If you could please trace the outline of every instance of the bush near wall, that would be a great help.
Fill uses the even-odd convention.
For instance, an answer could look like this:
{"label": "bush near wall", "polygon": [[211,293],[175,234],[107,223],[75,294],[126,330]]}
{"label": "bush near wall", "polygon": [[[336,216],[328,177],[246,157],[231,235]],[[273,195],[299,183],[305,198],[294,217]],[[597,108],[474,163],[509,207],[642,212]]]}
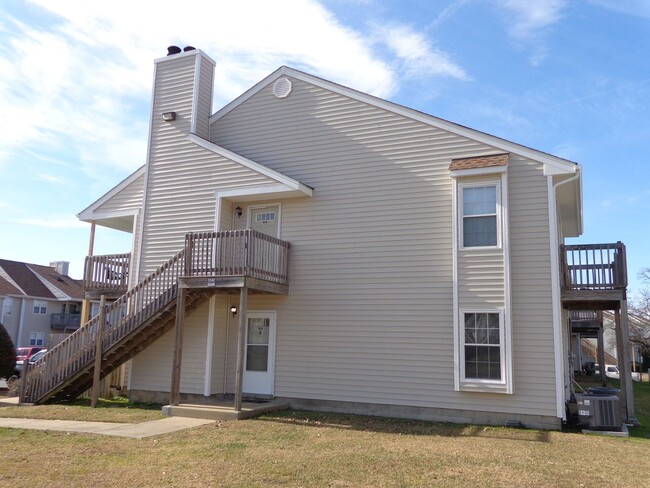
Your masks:
{"label": "bush near wall", "polygon": [[16,349],[11,339],[4,326],[0,323],[0,378],[9,378],[14,374],[16,359]]}

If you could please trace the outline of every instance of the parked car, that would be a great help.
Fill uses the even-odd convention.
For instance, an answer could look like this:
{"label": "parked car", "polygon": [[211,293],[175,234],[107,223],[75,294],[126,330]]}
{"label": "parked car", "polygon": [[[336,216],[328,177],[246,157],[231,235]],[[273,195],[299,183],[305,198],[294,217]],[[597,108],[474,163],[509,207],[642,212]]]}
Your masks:
{"label": "parked car", "polygon": [[[611,378],[620,379],[620,372],[617,365],[612,365],[606,364],[605,367],[605,371],[606,377]],[[595,374],[600,374],[600,367],[599,363],[594,365]]]}
{"label": "parked car", "polygon": [[30,358],[31,356],[44,349],[44,347],[28,346],[30,347],[21,347],[17,348],[16,353],[17,357],[16,358],[17,361],[23,361]]}
{"label": "parked car", "polygon": [[17,356],[14,374],[19,377],[22,372],[25,360],[27,360],[30,365],[34,363],[44,355],[47,353],[47,349],[39,347],[35,348],[18,348],[17,352],[21,350],[28,349],[37,349],[37,351],[28,351],[28,354],[22,356],[23,359],[17,359],[21,357],[21,356]]}

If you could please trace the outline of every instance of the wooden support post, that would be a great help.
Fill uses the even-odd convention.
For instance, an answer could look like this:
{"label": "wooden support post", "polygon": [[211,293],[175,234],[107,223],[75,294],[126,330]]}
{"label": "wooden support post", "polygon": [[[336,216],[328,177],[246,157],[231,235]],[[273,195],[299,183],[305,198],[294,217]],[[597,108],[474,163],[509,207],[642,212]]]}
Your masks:
{"label": "wooden support post", "polygon": [[235,391],[234,410],[238,412],[241,411],[243,386],[243,376],[245,364],[244,364],[246,341],[246,325],[247,297],[247,287],[243,286],[240,290],[239,317],[238,340],[237,357],[236,372]]}
{"label": "wooden support post", "polygon": [[176,330],[174,354],[173,359],[172,369],[171,392],[170,405],[177,406],[180,401],[180,391],[181,369],[182,358],[183,338],[183,333],[185,313],[185,301],[187,290],[186,288],[181,288],[179,282],[178,287],[176,309],[176,317],[175,326]]}
{"label": "wooden support post", "polygon": [[638,426],[638,421],[635,416],[633,387],[632,380],[630,360],[630,352],[629,329],[627,304],[627,300],[623,299],[620,303],[620,330],[621,346],[619,356],[619,366],[621,390],[625,392],[624,399],[627,415],[627,421]]}
{"label": "wooden support post", "polygon": [[100,300],[99,320],[97,324],[96,341],[95,358],[92,390],[91,397],[91,407],[94,408],[97,406],[100,390],[101,367],[103,351],[103,338],[106,321],[106,300],[105,295],[101,295]]}
{"label": "wooden support post", "polygon": [[[84,297],[82,303],[82,307],[80,319],[80,325],[85,324],[89,320],[91,304],[90,306],[90,300]],[[91,226],[88,251],[88,256],[93,256],[94,249],[94,245],[96,226],[96,222],[91,220]],[[84,275],[84,282],[88,278]],[[85,268],[84,273],[88,272]]]}
{"label": "wooden support post", "polygon": [[606,370],[605,361],[604,332],[604,326],[601,319],[601,325],[598,331],[597,341],[598,355],[597,359],[599,364],[599,372],[602,386],[606,386]]}
{"label": "wooden support post", "polygon": [[19,395],[19,404],[26,403],[26,399],[27,387],[29,372],[29,360],[24,360],[23,364],[23,368],[20,380]]}

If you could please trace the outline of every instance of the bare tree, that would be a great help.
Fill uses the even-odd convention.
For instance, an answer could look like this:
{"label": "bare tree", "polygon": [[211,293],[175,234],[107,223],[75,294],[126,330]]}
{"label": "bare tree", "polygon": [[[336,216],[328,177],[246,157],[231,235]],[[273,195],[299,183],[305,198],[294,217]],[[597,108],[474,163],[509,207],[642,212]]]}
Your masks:
{"label": "bare tree", "polygon": [[644,268],[637,274],[644,286],[640,291],[637,298],[630,302],[629,311],[629,334],[631,343],[640,347],[644,360],[643,369],[650,368],[650,268]]}

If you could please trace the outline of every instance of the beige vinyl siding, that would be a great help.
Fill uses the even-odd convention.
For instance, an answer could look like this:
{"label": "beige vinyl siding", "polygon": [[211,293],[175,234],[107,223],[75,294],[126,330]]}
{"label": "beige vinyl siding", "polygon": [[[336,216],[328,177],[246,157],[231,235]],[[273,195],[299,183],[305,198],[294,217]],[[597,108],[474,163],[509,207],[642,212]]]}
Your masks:
{"label": "beige vinyl siding", "polygon": [[[275,99],[269,86],[211,125],[212,141],[314,187],[314,198],[282,200],[282,238],[292,243],[290,273],[291,285],[289,297],[249,297],[250,308],[277,310],[278,316],[275,392],[277,396],[520,413],[545,412],[554,416],[554,396],[535,394],[533,384],[553,385],[553,373],[547,370],[552,351],[552,327],[539,321],[551,311],[543,297],[517,295],[524,305],[514,305],[517,320],[523,315],[522,306],[531,308],[537,316],[529,327],[519,326],[514,339],[523,352],[515,351],[515,395],[455,392],[453,366],[452,242],[452,182],[448,170],[451,159],[495,153],[499,150],[292,79],[294,89],[287,99]],[[537,266],[546,259],[535,242],[528,242],[513,228],[517,266],[528,266],[525,255]],[[476,298],[503,304],[503,291],[491,285],[471,287]],[[502,260],[490,255],[479,264],[495,276],[503,274]],[[519,221],[526,218],[521,212],[535,214],[547,204],[542,196],[514,214]],[[235,366],[231,360],[226,372],[232,392]],[[229,340],[231,353],[237,338],[231,326]],[[548,233],[548,221],[540,223],[540,234]],[[522,269],[516,279],[529,272]]]}
{"label": "beige vinyl siding", "polygon": [[[181,378],[180,391],[184,393],[198,394],[202,395],[204,391],[207,330],[207,323],[209,302],[206,301],[198,308],[186,317],[183,340],[183,354],[181,366]],[[174,328],[133,358],[130,389],[136,390],[159,391],[166,392],[170,391],[175,334]]]}
{"label": "beige vinyl siding", "polygon": [[[215,190],[271,183],[270,179],[188,141],[192,107],[192,92],[194,84],[194,55],[160,62],[156,66],[155,96],[153,101],[152,136],[150,150],[141,253],[140,278],[150,273],[182,248],[185,234],[189,232],[214,230],[215,206]],[[158,115],[167,111],[177,111],[177,120],[167,123]],[[200,87],[199,92],[205,91],[207,87]]]}
{"label": "beige vinyl siding", "polygon": [[144,180],[144,175],[142,175],[120,191],[114,195],[106,202],[93,211],[99,214],[106,212],[122,212],[135,211],[141,207],[142,203]]}
{"label": "beige vinyl siding", "polygon": [[199,74],[200,78],[198,94],[198,100],[196,119],[196,134],[205,139],[209,139],[209,130],[208,119],[212,112],[212,102],[214,65],[204,57],[200,56],[200,61]]}
{"label": "beige vinyl siding", "polygon": [[526,159],[512,156],[508,176],[509,181],[510,245],[513,355],[515,388],[518,395],[524,395],[537,402],[536,409],[553,416],[555,408],[556,393],[555,386],[555,356],[553,338],[553,319],[551,289],[552,270],[550,264],[550,244],[547,179],[543,174],[542,165]]}
{"label": "beige vinyl siding", "polygon": [[227,325],[232,316],[229,311],[229,295],[216,295],[215,324],[212,347],[212,372],[210,390],[212,394],[217,394],[224,393],[224,385],[227,339]]}

